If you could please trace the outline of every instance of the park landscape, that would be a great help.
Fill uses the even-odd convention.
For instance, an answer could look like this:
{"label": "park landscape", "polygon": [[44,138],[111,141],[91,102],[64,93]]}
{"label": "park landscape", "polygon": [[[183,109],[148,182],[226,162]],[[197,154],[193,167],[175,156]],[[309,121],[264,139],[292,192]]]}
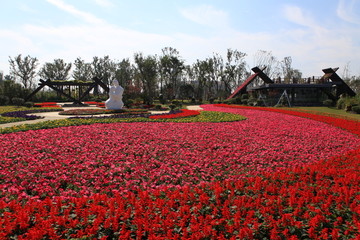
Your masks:
{"label": "park landscape", "polygon": [[[99,117],[95,115],[20,125],[1,129],[0,212],[0,239],[277,239],[358,239],[360,225],[359,190],[360,123],[357,118],[328,113],[290,108],[272,108],[222,104],[203,104],[200,111],[183,109],[160,114]],[[61,108],[43,107],[49,111],[61,111]]]}
{"label": "park landscape", "polygon": [[61,0],[19,1],[3,1],[0,25],[0,131],[0,240],[35,240],[64,239],[77,240],[148,239],[231,240],[360,239],[360,73],[359,50],[360,0],[310,1],[124,1],[102,0],[79,1]]}

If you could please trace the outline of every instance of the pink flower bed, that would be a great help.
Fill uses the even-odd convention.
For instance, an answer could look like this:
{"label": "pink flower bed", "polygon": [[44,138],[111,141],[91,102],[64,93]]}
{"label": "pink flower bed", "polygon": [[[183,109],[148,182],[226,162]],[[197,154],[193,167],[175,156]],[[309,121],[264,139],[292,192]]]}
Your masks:
{"label": "pink flower bed", "polygon": [[[283,114],[263,112],[256,108],[202,106],[207,110],[212,110],[239,113],[246,116],[249,120],[230,124],[224,129],[221,124],[160,124],[152,128],[153,123],[135,124],[116,124],[96,125],[92,128],[75,127],[1,135],[0,176],[0,239],[230,239],[358,239],[360,230],[360,209],[359,205],[360,179],[360,155],[359,140],[353,134],[359,134],[359,122],[302,113],[302,117],[313,118],[331,125]],[[266,152],[276,138],[272,134],[282,139],[288,135],[285,142],[297,142],[294,147],[304,146],[306,150],[298,153],[305,158],[322,153],[323,160],[292,159],[280,148],[278,154],[289,168],[269,162],[277,171],[258,171],[262,175],[242,177],[238,180],[232,180],[226,165],[222,169],[225,180],[173,188],[162,187],[153,190],[151,186],[144,186],[145,190],[139,189],[139,184],[133,185],[136,191],[121,191],[110,194],[108,186],[111,182],[101,185],[108,193],[65,199],[62,195],[71,194],[65,189],[74,189],[74,196],[79,196],[77,186],[71,183],[71,177],[77,181],[84,179],[88,182],[87,187],[95,186],[95,182],[102,179],[110,179],[109,161],[104,160],[107,155],[114,164],[137,148],[138,154],[132,153],[133,157],[142,163],[137,165],[134,161],[127,165],[126,172],[135,180],[135,168],[159,170],[167,164],[156,161],[167,155],[160,150],[165,149],[156,138],[160,137],[164,144],[168,142],[174,144],[172,153],[178,157],[178,168],[195,165],[198,178],[207,174],[208,169],[204,163],[211,163],[215,158],[214,167],[226,163],[230,152],[243,144],[244,156],[256,145],[254,133],[259,134],[258,152]],[[8,200],[16,195],[5,194],[9,190],[20,194],[24,191],[19,188],[20,176],[24,177],[23,181],[28,193],[37,194],[33,192],[52,182],[58,196],[42,200],[29,196],[22,196],[28,201]],[[199,151],[206,142],[210,143],[204,154],[229,151],[224,157],[210,156],[204,161],[194,155],[203,155]],[[277,111],[298,116],[297,112],[263,108],[264,111]],[[191,145],[194,135],[201,145]],[[242,138],[250,140],[254,145],[243,143]],[[315,133],[312,140],[307,135],[307,131]],[[92,172],[92,179],[87,179],[86,171]],[[178,169],[169,169],[165,174],[171,174]],[[288,134],[280,132],[284,127],[289,130]],[[150,180],[149,176],[141,178],[143,182]],[[264,156],[262,164],[271,159]],[[187,159],[193,159],[193,163],[185,164]],[[80,139],[80,134],[85,134],[86,140]],[[5,152],[7,146],[12,150],[9,154]],[[64,179],[59,187],[55,182]],[[349,133],[340,130],[336,127],[347,129]],[[65,154],[72,162],[65,161]],[[119,173],[113,172],[114,180]],[[269,132],[269,141],[264,140]],[[63,153],[57,150],[64,146]],[[118,135],[124,131],[124,138]],[[126,139],[131,131],[133,136]],[[148,166],[153,161],[155,166]],[[142,131],[149,135],[144,137]],[[90,152],[85,153],[83,147]],[[188,177],[185,170],[184,178]],[[112,151],[122,149],[117,153]],[[193,131],[184,131],[188,128]]]}
{"label": "pink flower bed", "polygon": [[4,199],[35,199],[58,196],[66,198],[92,195],[96,193],[112,194],[122,194],[132,190],[151,189],[187,185],[191,186],[206,182],[222,180],[238,180],[250,175],[261,174],[265,172],[280,172],[288,168],[304,166],[335,155],[340,155],[360,145],[359,137],[321,122],[277,113],[240,109],[220,108],[212,106],[205,106],[205,110],[218,110],[241,114],[249,118],[245,121],[225,123],[138,123],[99,124],[13,133],[0,136],[1,145],[0,150],[1,167],[0,172],[1,179],[0,183],[1,195]]}

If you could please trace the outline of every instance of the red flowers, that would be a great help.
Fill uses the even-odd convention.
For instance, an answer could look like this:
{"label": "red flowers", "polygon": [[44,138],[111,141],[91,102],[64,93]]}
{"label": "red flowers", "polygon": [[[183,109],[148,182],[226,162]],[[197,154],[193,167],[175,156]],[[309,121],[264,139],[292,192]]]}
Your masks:
{"label": "red flowers", "polygon": [[[360,225],[360,213],[359,202],[360,182],[359,173],[360,160],[359,137],[326,124],[308,119],[276,113],[246,109],[234,109],[204,105],[204,110],[228,111],[246,116],[248,120],[229,123],[133,123],[103,124],[32,131],[1,135],[0,172],[0,238],[36,239],[47,238],[108,238],[189,239],[211,238],[222,239],[257,239],[261,238],[276,239],[324,238],[343,239],[357,237]],[[355,129],[357,122],[340,122],[350,129]],[[341,124],[334,120],[330,124]]]}
{"label": "red flowers", "polygon": [[55,102],[44,102],[42,103],[37,103],[33,105],[36,107],[50,107],[52,108],[57,107],[61,107]]}
{"label": "red flowers", "polygon": [[181,109],[181,110],[175,113],[170,113],[155,115],[149,116],[150,119],[166,119],[181,118],[193,116],[196,116],[200,114],[200,112],[198,111],[185,109]]}

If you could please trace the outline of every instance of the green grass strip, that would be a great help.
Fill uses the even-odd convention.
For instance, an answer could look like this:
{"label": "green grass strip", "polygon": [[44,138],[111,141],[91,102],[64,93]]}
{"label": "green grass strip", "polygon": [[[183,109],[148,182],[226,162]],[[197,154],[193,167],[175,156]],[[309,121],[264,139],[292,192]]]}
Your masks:
{"label": "green grass strip", "polygon": [[138,118],[98,118],[76,119],[71,119],[51,120],[37,123],[33,124],[25,124],[6,128],[0,129],[0,133],[8,133],[24,131],[33,130],[54,128],[61,127],[72,126],[87,125],[97,123],[111,123],[124,122],[128,123],[135,122],[175,122],[180,123],[203,122],[211,122],[215,123],[226,122],[231,122],[245,120],[246,117],[236,114],[219,112],[205,111],[200,111],[200,115],[195,116],[186,118],[168,119],[160,119]]}

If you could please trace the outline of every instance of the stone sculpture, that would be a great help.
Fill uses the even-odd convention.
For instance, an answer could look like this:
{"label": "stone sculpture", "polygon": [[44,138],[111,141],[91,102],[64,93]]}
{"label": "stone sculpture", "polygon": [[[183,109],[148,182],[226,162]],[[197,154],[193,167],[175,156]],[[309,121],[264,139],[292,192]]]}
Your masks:
{"label": "stone sculpture", "polygon": [[124,90],[119,84],[117,80],[113,80],[112,84],[109,90],[109,98],[105,103],[106,110],[107,109],[112,110],[118,110],[123,108],[124,104],[122,100],[122,97]]}

